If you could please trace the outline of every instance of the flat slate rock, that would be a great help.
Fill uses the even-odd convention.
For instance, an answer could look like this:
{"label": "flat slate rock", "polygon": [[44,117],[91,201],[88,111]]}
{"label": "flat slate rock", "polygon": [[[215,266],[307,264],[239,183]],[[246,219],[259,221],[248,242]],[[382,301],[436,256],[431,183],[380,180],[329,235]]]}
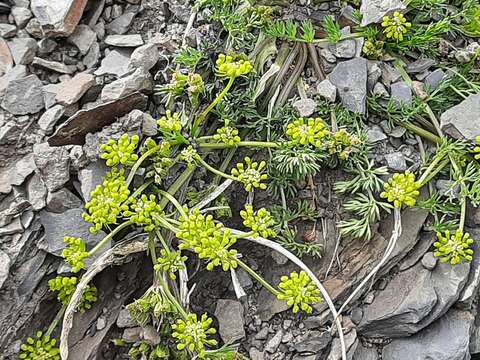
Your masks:
{"label": "flat slate rock", "polygon": [[446,111],[440,116],[441,123],[440,125],[443,132],[452,137],[458,139],[464,139],[473,140],[480,135],[480,123],[479,119],[480,109],[480,93],[470,96],[462,102]]}
{"label": "flat slate rock", "polygon": [[48,143],[52,146],[73,145],[83,145],[85,142],[85,136],[89,133],[94,133],[100,131],[103,127],[111,124],[117,120],[117,118],[125,115],[134,109],[144,109],[147,104],[147,96],[137,92],[122,98],[102,104],[88,110],[80,110],[57,129],[55,133],[48,139]]}
{"label": "flat slate rock", "polygon": [[360,12],[362,15],[362,20],[361,25],[362,27],[373,23],[377,23],[381,21],[384,16],[392,12],[405,9],[406,7],[401,0],[363,0],[361,5]]}
{"label": "flat slate rock", "polygon": [[31,10],[41,25],[44,33],[48,36],[69,36],[75,29],[81,18],[88,0],[63,0],[59,1],[45,0],[32,0],[31,5]]}
{"label": "flat slate rock", "polygon": [[43,85],[36,75],[31,75],[19,79],[11,80],[8,84],[4,98],[1,107],[15,115],[35,114],[45,107],[42,89]]}

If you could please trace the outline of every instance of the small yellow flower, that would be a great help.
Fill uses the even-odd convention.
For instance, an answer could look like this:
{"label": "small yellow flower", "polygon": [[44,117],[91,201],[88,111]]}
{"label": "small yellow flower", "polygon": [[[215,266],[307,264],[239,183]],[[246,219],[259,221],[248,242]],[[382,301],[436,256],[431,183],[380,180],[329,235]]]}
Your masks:
{"label": "small yellow flower", "polygon": [[447,230],[444,235],[440,233],[437,233],[438,241],[434,243],[435,250],[434,256],[440,258],[440,261],[444,262],[448,262],[455,265],[463,261],[469,262],[473,260],[473,256],[474,252],[471,248],[471,246],[474,242],[474,240],[470,238],[469,234],[459,230],[452,234]]}
{"label": "small yellow flower", "polygon": [[383,18],[382,27],[384,27],[384,31],[383,31],[387,38],[391,39],[392,38],[398,41],[402,41],[404,36],[408,31],[411,28],[412,24],[405,19],[404,15],[399,12],[394,12],[393,17],[386,16]]}
{"label": "small yellow flower", "polygon": [[[477,146],[474,149],[475,155],[475,159],[480,159],[480,146]],[[479,145],[480,143],[480,136],[478,136],[477,135],[476,140],[477,145]]]}
{"label": "small yellow flower", "polygon": [[406,173],[400,174],[397,173],[392,176],[384,186],[385,191],[380,194],[380,198],[386,198],[390,202],[394,203],[395,207],[399,208],[405,205],[412,207],[416,204],[416,199],[420,194],[418,190],[420,188],[420,184],[415,180],[415,175],[409,171],[404,172]]}
{"label": "small yellow flower", "polygon": [[218,75],[231,78],[235,78],[240,76],[249,74],[252,70],[254,68],[246,56],[241,54],[236,54],[228,55],[220,54],[216,62]]}
{"label": "small yellow flower", "polygon": [[311,118],[307,119],[303,118],[299,118],[294,121],[288,124],[287,127],[286,134],[291,137],[293,142],[298,144],[305,145],[312,145],[316,147],[323,147],[323,138],[327,136],[329,132],[324,121],[320,118]]}

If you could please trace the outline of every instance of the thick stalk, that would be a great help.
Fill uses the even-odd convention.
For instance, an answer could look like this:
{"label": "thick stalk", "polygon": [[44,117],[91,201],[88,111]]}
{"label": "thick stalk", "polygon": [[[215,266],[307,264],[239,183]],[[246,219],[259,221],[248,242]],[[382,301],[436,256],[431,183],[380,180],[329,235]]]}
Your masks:
{"label": "thick stalk", "polygon": [[[190,177],[196,169],[194,168],[187,167],[184,171],[176,180],[167,191],[172,196],[176,194],[176,193]],[[162,210],[163,210],[168,203],[168,199],[167,198],[163,198],[160,202],[159,204]]]}
{"label": "thick stalk", "polygon": [[107,243],[118,233],[125,228],[129,226],[134,223],[131,221],[127,221],[120,225],[111,232],[104,238],[93,248],[89,251],[88,256],[92,256],[93,255],[101,248]]}
{"label": "thick stalk", "polygon": [[132,167],[127,178],[126,182],[128,187],[131,183],[138,169],[146,158],[153,154],[160,149],[160,145],[158,145],[149,150],[142,155],[136,162]]}
{"label": "thick stalk", "polygon": [[187,217],[187,215],[183,208],[180,204],[175,198],[175,197],[170,194],[169,193],[162,190],[157,190],[159,194],[163,195],[166,198],[176,207],[179,212],[183,217]]}
{"label": "thick stalk", "polygon": [[239,259],[235,260],[237,261],[238,265],[242,268],[248,273],[263,286],[274,295],[277,296],[280,292],[267,282],[263,277],[258,274],[245,263],[243,262]]}
{"label": "thick stalk", "polygon": [[188,316],[188,314],[181,305],[171,293],[166,283],[160,275],[159,277],[159,282],[165,294],[173,305],[175,306],[184,319],[185,320],[187,320]]}
{"label": "thick stalk", "polygon": [[207,163],[200,157],[199,158],[198,156],[197,161],[208,170],[213,173],[219,176],[235,181],[236,179],[236,178],[230,175],[224,173],[214,168]]}
{"label": "thick stalk", "polygon": [[51,335],[62,318],[64,314],[67,307],[67,305],[62,305],[61,309],[58,312],[47,330],[45,334],[47,336],[51,336]]}
{"label": "thick stalk", "polygon": [[[418,181],[420,184],[422,186],[426,184],[435,176],[449,163],[449,159],[444,159],[444,157],[439,157],[434,160],[424,172]],[[443,160],[441,163],[439,161]]]}

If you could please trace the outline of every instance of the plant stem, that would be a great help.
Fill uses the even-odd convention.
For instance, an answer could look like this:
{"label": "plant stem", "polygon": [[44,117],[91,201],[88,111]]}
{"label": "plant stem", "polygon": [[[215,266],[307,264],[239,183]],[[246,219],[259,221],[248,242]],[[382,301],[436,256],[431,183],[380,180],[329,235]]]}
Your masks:
{"label": "plant stem", "polygon": [[166,283],[162,277],[163,276],[159,276],[159,281],[165,294],[173,305],[175,306],[184,319],[185,320],[187,320],[188,316],[188,314],[182,306],[180,305],[176,299],[171,293]]}
{"label": "plant stem", "polygon": [[[421,177],[418,181],[420,184],[422,186],[426,184],[435,176],[449,163],[449,159],[444,159],[444,157],[439,157],[435,159],[434,159],[427,169],[424,172]],[[442,160],[443,160],[440,164],[438,163]]]}
{"label": "plant stem", "polygon": [[131,201],[128,200],[131,198],[135,198],[139,195],[151,184],[152,184],[153,180],[154,179],[149,179],[137,189],[135,191],[125,202],[125,204],[127,204]]}
{"label": "plant stem", "polygon": [[161,217],[157,216],[155,217],[161,224],[161,225],[174,233],[177,233],[178,231],[178,229],[176,228],[165,219]]}
{"label": "plant stem", "polygon": [[225,87],[222,91],[214,100],[199,116],[195,121],[192,128],[192,132],[191,133],[194,137],[198,135],[198,129],[201,124],[209,113],[222,99],[228,92],[232,86],[236,78],[232,77],[229,80],[229,81]]}
{"label": "plant stem", "polygon": [[277,290],[271,285],[261,276],[252,269],[245,263],[239,259],[235,260],[237,261],[238,265],[242,268],[248,273],[262,285],[269,291],[274,295],[277,296],[280,292]]}
{"label": "plant stem", "polygon": [[126,182],[128,187],[131,183],[138,169],[145,159],[149,157],[149,156],[153,154],[160,149],[160,145],[157,145],[143,154],[136,162],[132,167],[127,178]]}
{"label": "plant stem", "polygon": [[248,147],[271,148],[278,148],[280,145],[276,143],[271,142],[249,141],[240,141],[240,142],[230,145],[223,143],[201,143],[197,144],[202,148],[211,149],[222,149],[240,147]]}
{"label": "plant stem", "polygon": [[[186,167],[188,168],[180,175],[167,191],[170,195],[174,196],[176,193],[189,178],[195,170],[195,168]],[[160,202],[160,206],[163,210],[168,203],[168,199],[167,198],[163,198]]]}
{"label": "plant stem", "polygon": [[51,335],[62,318],[66,310],[67,306],[68,305],[62,305],[61,309],[58,312],[47,330],[45,334],[47,336],[51,336]]}
{"label": "plant stem", "polygon": [[157,190],[158,193],[162,195],[166,198],[176,207],[179,212],[183,217],[187,217],[187,215],[183,208],[180,204],[175,198],[175,197],[170,194],[169,193],[162,190]]}
{"label": "plant stem", "polygon": [[150,236],[148,245],[149,251],[152,259],[152,263],[154,266],[157,262],[157,259],[155,245],[155,240],[153,236]]}
{"label": "plant stem", "polygon": [[129,220],[120,225],[111,232],[104,238],[93,248],[88,252],[88,256],[92,256],[93,255],[101,248],[107,243],[118,233],[125,228],[133,224],[133,222]]}
{"label": "plant stem", "polygon": [[228,175],[214,168],[207,163],[200,157],[199,158],[198,156],[197,161],[208,170],[215,174],[230,180],[236,181],[236,178],[230,175]]}

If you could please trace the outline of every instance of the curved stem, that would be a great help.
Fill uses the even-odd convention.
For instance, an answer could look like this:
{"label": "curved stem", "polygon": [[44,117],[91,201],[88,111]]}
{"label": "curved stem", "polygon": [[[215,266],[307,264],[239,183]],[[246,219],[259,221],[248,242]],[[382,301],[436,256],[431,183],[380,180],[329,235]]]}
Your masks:
{"label": "curved stem", "polygon": [[423,186],[426,184],[442,170],[449,163],[449,159],[443,159],[443,157],[439,158],[444,160],[440,163],[439,165],[437,161],[434,165],[435,159],[432,163],[424,172],[419,180],[420,185]]}
{"label": "curved stem", "polygon": [[127,178],[126,182],[128,187],[131,183],[138,169],[146,158],[153,154],[160,149],[160,145],[157,145],[143,154],[136,162],[132,167]]}
{"label": "curved stem", "polygon": [[236,178],[230,175],[224,173],[214,168],[207,163],[200,157],[199,158],[198,156],[197,161],[208,170],[213,173],[220,176],[231,180],[236,181]]}
{"label": "curved stem", "polygon": [[238,265],[242,268],[248,273],[263,286],[274,295],[277,296],[280,292],[271,285],[261,276],[252,269],[245,263],[239,259],[235,260],[237,261]]}
{"label": "curved stem", "polygon": [[51,336],[51,335],[62,318],[66,310],[67,306],[68,305],[62,305],[61,309],[58,312],[47,330],[45,334],[47,336]]}
{"label": "curved stem", "polygon": [[461,206],[461,212],[460,217],[459,230],[463,232],[464,229],[466,216],[467,202],[465,198],[466,197],[462,197]]}
{"label": "curved stem", "polygon": [[176,200],[174,196],[173,196],[167,192],[162,190],[157,190],[157,192],[167,198],[176,208],[183,217],[187,217],[187,215],[183,208],[177,200]]}
{"label": "curved stem", "polygon": [[[171,196],[175,195],[177,191],[181,188],[184,183],[188,180],[195,170],[195,168],[187,167],[184,171],[176,180],[167,191]],[[168,198],[164,198],[160,201],[160,205],[161,209],[164,209],[167,204],[168,204]]]}
{"label": "curved stem", "polygon": [[271,142],[249,141],[240,141],[240,142],[230,145],[223,143],[200,143],[198,144],[200,148],[213,149],[222,149],[240,147],[248,147],[271,148],[278,148],[280,145],[276,143]]}
{"label": "curved stem", "polygon": [[120,225],[111,232],[104,238],[93,248],[89,251],[88,256],[92,256],[93,255],[101,248],[107,243],[118,233],[125,228],[129,226],[134,223],[131,221],[127,221]]}
{"label": "curved stem", "polygon": [[185,310],[178,302],[174,296],[171,293],[166,283],[160,275],[159,277],[159,281],[165,294],[173,305],[175,306],[184,319],[185,320],[187,320],[188,316],[188,314]]}
{"label": "curved stem", "polygon": [[159,221],[161,225],[174,233],[177,233],[179,230],[176,228],[165,219],[159,216],[156,216],[155,219]]}

